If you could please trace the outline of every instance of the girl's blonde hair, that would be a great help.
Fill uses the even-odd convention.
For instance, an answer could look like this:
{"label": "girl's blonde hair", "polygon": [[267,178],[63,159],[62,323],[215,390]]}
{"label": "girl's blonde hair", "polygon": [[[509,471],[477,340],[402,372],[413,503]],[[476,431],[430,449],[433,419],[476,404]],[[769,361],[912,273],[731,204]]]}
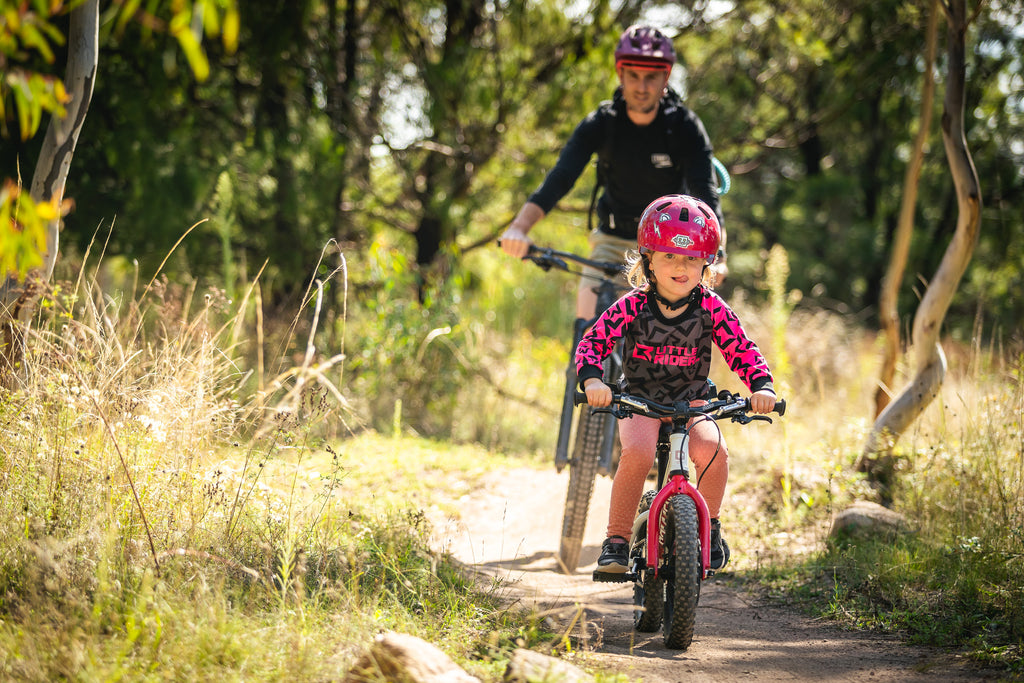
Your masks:
{"label": "girl's blonde hair", "polygon": [[636,288],[644,289],[648,289],[650,285],[646,276],[646,270],[644,267],[644,257],[636,250],[630,250],[626,255],[626,260],[627,270],[626,277],[629,284]]}
{"label": "girl's blonde hair", "polygon": [[[630,250],[626,255],[626,262],[627,268],[626,277],[630,285],[636,288],[646,291],[650,290],[652,284],[647,277],[647,270],[645,267],[645,263],[647,256],[642,254],[637,250]],[[705,267],[702,273],[701,284],[710,289],[713,289],[716,278],[716,270],[711,267]]]}

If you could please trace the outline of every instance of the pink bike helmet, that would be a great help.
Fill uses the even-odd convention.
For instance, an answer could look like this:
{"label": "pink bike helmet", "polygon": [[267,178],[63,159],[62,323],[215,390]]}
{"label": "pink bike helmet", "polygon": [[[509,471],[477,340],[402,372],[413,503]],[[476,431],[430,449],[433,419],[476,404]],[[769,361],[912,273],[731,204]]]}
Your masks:
{"label": "pink bike helmet", "polygon": [[638,233],[638,244],[641,254],[653,252],[666,252],[703,258],[709,266],[715,261],[720,243],[720,228],[716,215],[705,202],[687,195],[667,195],[656,200],[647,207],[640,218]]}
{"label": "pink bike helmet", "polygon": [[616,69],[624,67],[639,69],[670,71],[675,62],[676,56],[671,40],[659,30],[648,26],[635,25],[628,28],[621,34],[618,45],[614,53]]}

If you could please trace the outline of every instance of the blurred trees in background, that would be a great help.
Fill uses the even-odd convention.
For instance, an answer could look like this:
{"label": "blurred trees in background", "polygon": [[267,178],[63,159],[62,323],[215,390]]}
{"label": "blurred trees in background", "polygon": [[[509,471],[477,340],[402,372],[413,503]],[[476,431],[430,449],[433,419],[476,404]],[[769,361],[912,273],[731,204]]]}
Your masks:
{"label": "blurred trees in background", "polygon": [[[380,240],[406,253],[420,283],[449,278],[461,268],[466,247],[490,242],[541,178],[577,121],[615,88],[611,54],[620,29],[644,16],[675,35],[681,63],[676,76],[688,104],[700,114],[734,182],[723,206],[730,237],[731,277],[724,288],[753,288],[766,249],[783,244],[793,265],[789,283],[808,301],[872,322],[899,208],[902,179],[919,112],[927,3],[867,0],[840,3],[805,0],[674,3],[485,3],[479,0],[350,2],[248,0],[240,4],[238,48],[228,55],[219,44],[209,44],[210,77],[199,83],[169,33],[115,32],[105,23],[96,89],[67,186],[76,208],[65,220],[64,239],[81,255],[94,238],[109,242],[105,253],[138,260],[144,276],[153,272],[190,224],[207,217],[174,254],[167,273],[188,274],[233,290],[268,260],[263,298],[288,311],[311,280],[323,246],[334,243],[352,261],[364,265],[371,245]],[[1024,300],[1006,295],[1024,285],[1024,124],[1022,120],[1021,3],[985,3],[968,42],[967,136],[980,174],[985,209],[979,249],[947,321],[954,330],[970,331],[978,314],[985,333],[1010,335],[1024,318]],[[933,273],[956,226],[955,194],[937,131],[932,137],[921,176],[917,224],[899,310],[912,316],[919,279]],[[31,165],[41,140],[5,139],[0,158],[5,177]],[[584,178],[564,204],[569,211],[585,210],[593,179]],[[352,276],[358,288],[379,288],[386,273],[362,268]]]}

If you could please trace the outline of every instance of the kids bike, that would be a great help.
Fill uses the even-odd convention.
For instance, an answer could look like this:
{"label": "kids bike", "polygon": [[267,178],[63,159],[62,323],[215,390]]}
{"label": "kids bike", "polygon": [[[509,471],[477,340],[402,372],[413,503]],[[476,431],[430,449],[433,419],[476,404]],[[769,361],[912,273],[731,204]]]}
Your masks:
{"label": "kids bike", "polygon": [[[639,503],[629,542],[629,565],[626,573],[613,574],[594,571],[594,580],[605,582],[632,582],[634,586],[634,629],[640,632],[654,632],[663,627],[665,647],[685,650],[692,642],[701,582],[715,574],[710,565],[710,515],[704,498],[689,480],[689,431],[698,420],[728,420],[744,425],[758,420],[773,422],[768,416],[749,413],[749,399],[725,390],[703,405],[691,406],[688,401],[666,405],[614,391],[610,407],[590,409],[594,413],[606,413],[620,419],[638,415],[667,419],[661,430],[657,447],[657,489],[645,492]],[[777,400],[774,410],[780,417],[786,412],[785,400]],[[586,394],[574,392],[574,402],[586,404]],[[715,387],[709,382],[711,395]]]}
{"label": "kids bike", "polygon": [[[601,272],[603,276],[594,279],[594,290],[597,296],[595,317],[588,320],[580,318],[575,321],[569,361],[565,372],[566,378],[555,455],[555,465],[558,472],[569,466],[569,480],[564,509],[558,560],[564,572],[571,573],[577,568],[591,499],[597,474],[609,475],[614,471],[618,441],[616,420],[584,409],[577,412],[573,397],[578,387],[573,353],[584,333],[597,319],[626,290],[623,264],[591,260],[572,253],[531,245],[525,257],[546,271],[553,269],[579,274],[568,262],[589,266]],[[604,363],[604,377],[617,377],[621,374],[622,360],[618,346]],[[574,444],[571,457],[569,451],[570,442]]]}

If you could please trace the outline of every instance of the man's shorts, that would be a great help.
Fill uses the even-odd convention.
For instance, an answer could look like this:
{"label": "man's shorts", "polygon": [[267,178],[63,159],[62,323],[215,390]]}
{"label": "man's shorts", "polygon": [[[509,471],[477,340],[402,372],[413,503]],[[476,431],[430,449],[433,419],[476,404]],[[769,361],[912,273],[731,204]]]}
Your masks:
{"label": "man's shorts", "polygon": [[[593,260],[621,263],[625,265],[627,254],[636,251],[637,247],[636,241],[617,237],[596,229],[590,233],[589,240],[591,251],[589,258]],[[603,271],[587,266],[582,266],[581,286],[592,286],[604,276]],[[621,283],[626,287],[626,281],[624,276]]]}

